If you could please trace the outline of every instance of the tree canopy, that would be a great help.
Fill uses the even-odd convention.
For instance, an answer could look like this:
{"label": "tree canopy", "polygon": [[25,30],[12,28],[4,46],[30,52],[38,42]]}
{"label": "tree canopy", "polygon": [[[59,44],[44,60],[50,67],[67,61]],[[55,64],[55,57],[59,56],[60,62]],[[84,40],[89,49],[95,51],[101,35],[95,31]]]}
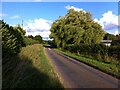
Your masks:
{"label": "tree canopy", "polygon": [[24,42],[23,37],[21,32],[19,32],[18,28],[14,28],[11,26],[10,26],[7,24],[2,20],[0,20],[0,26],[1,24],[0,31],[2,34],[2,51],[4,56],[5,54],[8,55],[8,54],[12,55],[16,54],[20,52],[20,48],[25,45]]}
{"label": "tree canopy", "polygon": [[115,40],[116,38],[116,36],[112,34],[106,33],[103,39],[106,40]]}
{"label": "tree canopy", "polygon": [[74,9],[70,9],[66,15],[62,17],[61,17],[53,23],[51,28],[50,31],[51,31],[50,38],[53,38],[58,47],[63,47],[63,49],[66,45],[70,44],[79,45],[82,43],[87,44],[98,43],[103,39],[104,35],[104,31],[100,25],[92,19],[92,16],[90,12],[76,11]]}
{"label": "tree canopy", "polygon": [[43,41],[41,36],[40,35],[36,35],[33,39],[39,41],[37,42],[42,43]]}

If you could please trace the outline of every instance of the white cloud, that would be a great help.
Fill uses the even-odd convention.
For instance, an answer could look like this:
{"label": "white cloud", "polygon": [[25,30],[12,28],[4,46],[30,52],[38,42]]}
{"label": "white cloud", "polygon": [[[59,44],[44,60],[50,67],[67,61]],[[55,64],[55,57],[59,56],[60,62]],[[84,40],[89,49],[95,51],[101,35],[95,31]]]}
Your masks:
{"label": "white cloud", "polygon": [[50,33],[50,29],[53,22],[52,21],[41,18],[40,18],[38,19],[37,19],[26,21],[26,26],[25,24],[24,28],[26,31],[26,35],[31,35],[35,36],[36,35],[40,35],[44,38],[47,38],[45,37],[49,38]]}
{"label": "white cloud", "polygon": [[[109,11],[105,13],[101,16],[103,17],[99,19],[94,19],[94,21],[99,23],[105,31],[112,31],[112,34],[116,34],[116,33],[118,30],[118,25],[119,27],[118,20],[118,16],[112,13],[112,11]],[[114,29],[114,33],[113,31]]]}
{"label": "white cloud", "polygon": [[87,12],[85,11],[81,8],[77,8],[73,6],[68,5],[65,7],[68,11],[70,9],[74,9],[74,10],[79,12],[80,11]]}
{"label": "white cloud", "polygon": [[8,16],[7,14],[6,14],[0,13],[0,20],[4,19],[2,18]]}
{"label": "white cloud", "polygon": [[14,19],[20,18],[20,16],[18,15],[16,15],[9,18]]}
{"label": "white cloud", "polygon": [[8,15],[6,14],[4,14],[0,13],[0,17],[4,17]]}
{"label": "white cloud", "polygon": [[117,35],[119,33],[117,29],[114,34]]}

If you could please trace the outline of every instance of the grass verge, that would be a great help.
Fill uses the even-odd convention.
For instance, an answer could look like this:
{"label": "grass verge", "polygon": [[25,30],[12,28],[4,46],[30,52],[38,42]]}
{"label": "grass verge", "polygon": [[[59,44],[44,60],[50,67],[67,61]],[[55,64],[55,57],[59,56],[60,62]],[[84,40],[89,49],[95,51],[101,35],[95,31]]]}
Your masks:
{"label": "grass verge", "polygon": [[92,59],[91,59],[84,57],[83,57],[79,55],[77,55],[68,51],[63,51],[60,49],[54,49],[65,55],[75,59],[76,60],[77,60],[86,64],[100,70],[115,77],[120,79],[120,72],[119,67],[120,69],[120,63],[118,62],[113,64],[109,63],[107,63],[100,61]]}
{"label": "grass verge", "polygon": [[62,88],[64,88],[63,87],[59,80],[57,75],[54,71],[54,70],[51,65],[49,61],[46,57],[44,51],[43,45],[37,44],[33,45],[32,45],[25,47],[23,47],[21,51],[18,55],[11,57],[7,57],[3,59],[3,74],[2,79],[3,77],[3,84],[2,82],[3,88]]}

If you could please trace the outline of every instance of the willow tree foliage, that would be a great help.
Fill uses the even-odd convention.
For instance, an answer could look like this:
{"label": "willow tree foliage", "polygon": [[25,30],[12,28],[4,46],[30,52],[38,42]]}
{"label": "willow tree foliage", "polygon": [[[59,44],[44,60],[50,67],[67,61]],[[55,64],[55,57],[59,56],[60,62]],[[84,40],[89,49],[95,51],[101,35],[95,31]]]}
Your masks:
{"label": "willow tree foliage", "polygon": [[51,28],[50,30],[51,32],[50,37],[53,38],[58,47],[63,47],[63,49],[66,45],[71,44],[76,45],[80,45],[82,43],[87,44],[98,43],[103,39],[104,35],[104,31],[103,31],[101,26],[93,20],[90,12],[76,11],[74,9],[70,9],[66,15],[62,17],[61,17],[53,23]]}

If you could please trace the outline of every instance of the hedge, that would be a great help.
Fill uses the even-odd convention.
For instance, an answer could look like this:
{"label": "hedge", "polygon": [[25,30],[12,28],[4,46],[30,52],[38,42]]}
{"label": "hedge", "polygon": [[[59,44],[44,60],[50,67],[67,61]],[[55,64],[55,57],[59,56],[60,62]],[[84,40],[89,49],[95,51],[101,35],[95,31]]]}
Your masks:
{"label": "hedge", "polygon": [[110,47],[103,44],[90,44],[92,45],[86,44],[81,44],[78,46],[79,45],[75,45],[69,44],[71,45],[66,46],[65,49],[71,52],[80,54],[88,56],[91,56],[98,59],[107,59],[108,57],[112,57],[118,60],[119,60],[120,56],[119,58],[120,52],[119,53],[120,50],[120,46],[110,46]]}

